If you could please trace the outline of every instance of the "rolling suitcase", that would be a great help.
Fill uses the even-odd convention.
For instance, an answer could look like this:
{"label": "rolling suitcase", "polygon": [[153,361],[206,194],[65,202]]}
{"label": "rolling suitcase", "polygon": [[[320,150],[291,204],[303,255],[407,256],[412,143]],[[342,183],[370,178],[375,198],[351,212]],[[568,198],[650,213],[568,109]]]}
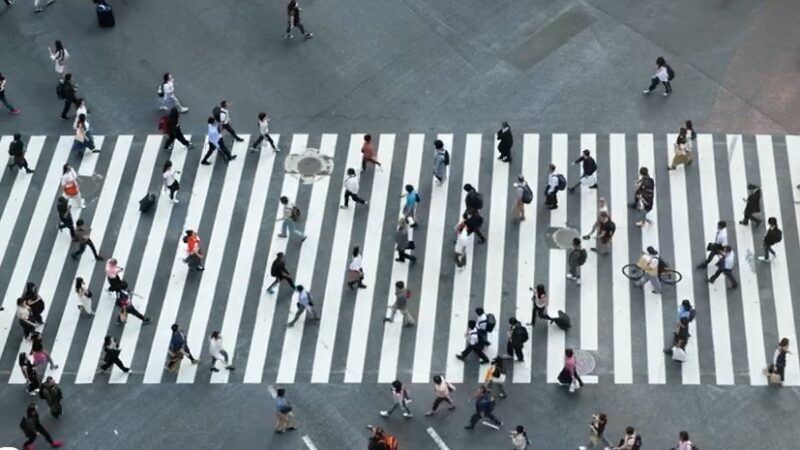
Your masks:
{"label": "rolling suitcase", "polygon": [[115,21],[112,8],[110,5],[103,3],[99,3],[96,8],[98,23],[101,28],[111,28],[115,26]]}

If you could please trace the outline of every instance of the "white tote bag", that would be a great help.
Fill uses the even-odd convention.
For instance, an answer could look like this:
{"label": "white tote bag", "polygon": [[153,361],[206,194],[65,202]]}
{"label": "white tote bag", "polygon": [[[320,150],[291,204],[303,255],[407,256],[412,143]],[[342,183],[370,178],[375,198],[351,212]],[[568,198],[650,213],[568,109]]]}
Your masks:
{"label": "white tote bag", "polygon": [[678,347],[673,347],[672,350],[672,359],[678,362],[682,363],[687,361],[687,357],[686,352],[682,349]]}

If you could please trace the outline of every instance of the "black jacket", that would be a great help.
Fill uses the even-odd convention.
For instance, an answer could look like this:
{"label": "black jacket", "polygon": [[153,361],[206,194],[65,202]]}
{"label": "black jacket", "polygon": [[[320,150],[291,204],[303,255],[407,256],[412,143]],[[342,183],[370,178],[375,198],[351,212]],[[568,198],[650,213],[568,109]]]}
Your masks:
{"label": "black jacket", "polygon": [[510,127],[506,130],[501,129],[497,133],[497,138],[499,141],[498,146],[498,150],[503,151],[507,151],[511,149],[513,145],[513,137]]}
{"label": "black jacket", "polygon": [[582,168],[583,176],[588,176],[592,175],[596,172],[597,166],[595,160],[590,156],[583,156],[583,155],[575,161],[576,164],[582,161]]}
{"label": "black jacket", "polygon": [[762,194],[760,189],[756,189],[755,191],[748,195],[746,202],[746,206],[745,211],[749,213],[754,213],[761,212],[761,198]]}
{"label": "black jacket", "polygon": [[782,231],[776,227],[777,228],[772,228],[768,229],[764,238],[764,243],[767,245],[774,245],[782,240]]}
{"label": "black jacket", "polygon": [[466,209],[471,209],[478,210],[482,209],[483,204],[482,195],[475,190],[473,190],[466,194],[465,203]]}
{"label": "black jacket", "polygon": [[270,272],[273,277],[277,277],[282,275],[286,272],[284,260],[277,259],[272,263],[271,267],[271,271]]}

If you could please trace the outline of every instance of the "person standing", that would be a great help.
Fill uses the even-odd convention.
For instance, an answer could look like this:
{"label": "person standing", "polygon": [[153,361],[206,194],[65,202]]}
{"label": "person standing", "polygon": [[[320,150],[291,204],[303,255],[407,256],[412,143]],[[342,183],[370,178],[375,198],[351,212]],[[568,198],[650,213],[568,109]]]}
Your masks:
{"label": "person standing", "polygon": [[772,373],[776,373],[780,378],[780,384],[782,385],[785,380],[785,376],[786,358],[789,353],[789,346],[790,342],[788,338],[782,338],[775,350],[773,354],[772,363],[769,372]]}
{"label": "person standing", "polygon": [[174,203],[178,203],[179,201],[176,195],[179,189],[180,189],[180,185],[177,179],[176,175],[178,175],[182,172],[172,170],[173,165],[171,161],[167,160],[164,165],[162,169],[162,176],[164,188],[169,191],[169,196],[170,200]]}
{"label": "person standing", "polygon": [[708,279],[709,283],[713,283],[723,273],[730,283],[730,288],[735,290],[738,286],[738,282],[732,272],[736,262],[736,256],[734,251],[730,245],[726,245],[723,249],[722,254],[716,264],[717,266],[717,271]]}
{"label": "person standing", "polygon": [[6,94],[6,90],[7,80],[1,72],[0,74],[0,101],[10,113],[15,115],[20,113],[20,110],[13,106],[7,99]]}
{"label": "person standing", "polygon": [[351,290],[358,288],[364,288],[368,287],[363,283],[364,276],[363,271],[362,258],[360,252],[360,248],[356,245],[353,249],[349,266],[347,272],[347,283]]}
{"label": "person standing", "polygon": [[277,236],[281,238],[288,238],[289,233],[297,235],[301,237],[301,243],[305,241],[307,237],[297,226],[297,221],[299,220],[301,212],[286,196],[280,196],[280,202],[283,206],[282,231]]}
{"label": "person standing", "polygon": [[372,138],[370,134],[365,134],[363,139],[364,139],[361,150],[362,156],[362,162],[361,173],[365,172],[367,168],[367,163],[371,163],[377,166],[382,172],[382,165],[377,159],[376,155],[376,151],[373,145],[371,144]]}
{"label": "person standing", "polygon": [[435,151],[433,165],[433,174],[436,180],[437,186],[442,186],[447,178],[447,167],[450,163],[449,152],[444,147],[443,141],[437,139],[434,143]]}
{"label": "person standing", "polygon": [[29,395],[33,396],[38,394],[40,386],[40,382],[39,375],[28,356],[26,353],[23,352],[18,354],[18,365],[27,383],[26,390]]}
{"label": "person standing", "polygon": [[500,155],[499,155],[498,159],[504,162],[511,162],[512,159],[511,154],[511,150],[513,146],[513,135],[508,123],[509,122],[503,121],[501,128],[496,134],[498,143],[497,148]]}
{"label": "person standing", "polygon": [[[572,348],[565,349],[564,367],[557,377],[562,386],[569,386],[570,393],[584,385],[577,372],[576,359]],[[575,384],[577,381],[577,387]]]}
{"label": "person standing", "polygon": [[58,226],[59,231],[64,230],[62,229],[67,228],[70,232],[71,237],[74,239],[75,233],[75,229],[73,219],[71,215],[69,202],[66,197],[60,195],[57,199],[57,211],[59,218],[60,222]]}
{"label": "person standing", "polygon": [[714,259],[712,258],[719,256],[722,250],[728,243],[727,225],[726,221],[719,221],[717,225],[717,229],[714,242],[707,244],[708,257],[705,261],[697,265],[697,269],[701,270],[707,268],[708,264]]}
{"label": "person standing", "polygon": [[27,439],[23,445],[23,450],[33,450],[33,443],[37,439],[37,435],[41,434],[45,439],[53,448],[57,448],[63,446],[63,441],[59,440],[54,440],[41,423],[40,420],[36,404],[32,403],[27,408],[26,412],[19,425]]}
{"label": "person standing", "polygon": [[433,383],[435,398],[432,407],[425,415],[430,416],[436,414],[439,406],[444,402],[448,403],[448,410],[453,411],[456,407],[450,394],[456,391],[456,389],[452,384],[445,380],[442,375],[435,375],[433,378]]}
{"label": "person standing", "polygon": [[64,105],[60,117],[64,120],[69,120],[68,115],[67,115],[74,104],[77,109],[78,103],[76,93],[78,86],[72,82],[72,73],[65,73],[62,79],[60,80],[57,91],[58,96],[64,103]]}
{"label": "person standing", "polygon": [[498,397],[502,399],[508,397],[504,387],[507,376],[506,378],[506,370],[502,358],[498,357],[492,360],[492,365],[488,367],[484,375],[484,385],[489,389],[496,387],[498,390]]}
{"label": "person standing", "polygon": [[66,70],[66,62],[70,55],[64,46],[61,40],[56,40],[54,43],[54,48],[48,47],[50,58],[54,63],[55,72],[62,76]]}
{"label": "person standing", "polygon": [[587,259],[587,253],[581,244],[581,239],[576,237],[572,241],[572,247],[568,256],[568,269],[567,278],[574,281],[579,287],[581,283],[580,270],[581,272],[581,266],[585,264]]}
{"label": "person standing", "polygon": [[103,350],[104,348],[104,362],[100,367],[100,371],[104,373],[110,369],[111,365],[115,365],[125,373],[130,372],[130,368],[126,367],[119,357],[121,351],[115,339],[112,336],[108,335],[104,338]]}
{"label": "person standing", "polygon": [[9,145],[8,153],[13,159],[13,164],[8,167],[15,166],[24,170],[29,174],[34,173],[33,169],[29,168],[28,163],[25,157],[26,150],[20,133],[14,133],[12,142]]}
{"label": "person standing", "polygon": [[395,233],[395,242],[397,253],[397,257],[394,261],[403,262],[407,259],[411,260],[411,265],[415,264],[417,260],[417,257],[406,252],[410,250],[407,228],[406,219],[401,216],[398,221],[398,227]]}
{"label": "person standing", "polygon": [[204,256],[200,244],[201,241],[199,236],[194,230],[186,230],[182,241],[187,244],[187,257],[183,260],[189,267],[193,267],[198,271],[203,271],[205,268],[201,261]]}
{"label": "person standing", "polygon": [[390,309],[390,316],[383,319],[384,322],[393,322],[397,311],[400,311],[403,318],[403,327],[410,327],[415,325],[416,323],[408,308],[408,301],[411,296],[411,291],[407,289],[403,281],[397,281],[395,284],[395,300]]}
{"label": "person standing", "polygon": [[512,316],[509,320],[509,329],[507,333],[507,339],[506,353],[509,360],[515,355],[517,362],[524,362],[524,356],[522,350],[524,345],[529,339],[529,335],[527,330],[524,325]]}
{"label": "person standing", "polygon": [[575,160],[573,164],[582,164],[582,175],[577,183],[567,189],[570,193],[574,192],[576,188],[582,184],[588,184],[590,189],[597,189],[597,165],[594,159],[591,155],[589,149],[584,149],[581,156],[576,160]]}
{"label": "person standing", "polygon": [[601,211],[598,218],[589,234],[585,235],[583,238],[587,240],[596,229],[597,233],[595,244],[597,246],[589,249],[595,252],[602,256],[606,256],[609,254],[610,250],[611,241],[616,231],[616,225],[611,219],[609,213],[606,211]]}
{"label": "person standing", "polygon": [[761,212],[761,198],[762,196],[760,188],[756,185],[752,184],[748,184],[747,187],[748,194],[747,198],[743,199],[746,203],[744,213],[744,218],[739,223],[742,225],[748,225],[751,220],[755,226],[759,226],[762,221],[753,215]]}
{"label": "person standing", "polygon": [[275,258],[271,265],[270,273],[275,279],[271,285],[267,289],[267,293],[272,294],[274,293],[274,288],[279,285],[281,281],[286,281],[294,291],[296,288],[294,282],[289,271],[285,268],[284,253],[280,252],[277,253]]}
{"label": "person standing", "polygon": [[231,371],[235,370],[234,366],[230,364],[230,360],[228,352],[222,347],[222,337],[220,331],[213,331],[210,336],[209,341],[209,353],[211,357],[211,365],[210,372],[219,372],[219,370],[216,366],[217,361],[222,362],[226,370]]}
{"label": "person standing", "polygon": [[57,384],[52,376],[48,376],[40,387],[39,396],[46,401],[50,410],[52,416],[57,419],[59,418],[63,411],[62,403],[63,395],[62,391],[59,385]]}
{"label": "person standing", "polygon": [[509,433],[514,446],[514,450],[526,450],[530,444],[527,434],[527,430],[521,425],[517,425],[515,429]]}
{"label": "person standing", "polygon": [[408,391],[399,380],[394,380],[391,385],[392,389],[393,403],[392,407],[388,410],[380,411],[380,415],[383,417],[388,417],[399,407],[403,409],[403,418],[412,418],[413,416],[407,404],[410,399]]}
{"label": "person standing", "polygon": [[673,158],[668,168],[670,170],[675,170],[678,164],[682,164],[688,166],[692,161],[690,140],[687,134],[688,133],[687,129],[682,127],[679,131],[674,147],[674,153]]}
{"label": "person standing", "polygon": [[352,168],[347,168],[347,177],[346,177],[343,184],[344,188],[344,204],[339,207],[345,210],[349,205],[349,199],[352,198],[355,202],[366,206],[369,203],[358,196],[359,184],[359,179],[356,173],[356,170]]}
{"label": "person standing", "polygon": [[654,91],[659,84],[663,84],[665,88],[664,96],[667,96],[672,93],[671,81],[675,75],[673,70],[667,63],[663,57],[659,56],[656,61],[656,69],[655,73],[651,79],[651,83],[650,86],[642,91],[643,95],[648,95]]}
{"label": "person standing", "polygon": [[464,361],[469,354],[474,352],[480,359],[480,364],[486,364],[490,362],[488,358],[483,351],[484,345],[479,338],[479,333],[477,329],[475,320],[469,320],[467,332],[465,334],[467,347],[459,354],[455,354],[457,359]]}
{"label": "person standing", "polygon": [[270,145],[275,152],[281,151],[280,147],[276,147],[274,142],[269,133],[269,120],[270,120],[265,112],[260,112],[258,115],[259,136],[249,149],[252,152],[258,151],[264,147],[261,147],[262,143],[265,139]]}
{"label": "person standing", "polygon": [[553,164],[549,164],[549,171],[548,180],[545,189],[545,195],[546,199],[545,204],[551,210],[558,208],[558,203],[557,192],[562,189],[566,185],[566,181],[562,175],[556,173],[556,166]]}
{"label": "person standing", "polygon": [[96,261],[101,261],[103,258],[98,252],[90,236],[91,230],[82,219],[78,219],[76,223],[75,236],[74,240],[77,245],[76,251],[71,254],[72,258],[77,260],[84,252],[87,246],[90,248]]}
{"label": "person standing", "polygon": [[294,423],[293,416],[293,406],[285,396],[286,392],[285,388],[278,388],[276,391],[275,403],[276,413],[276,418],[275,433],[281,434],[288,430],[289,431],[293,431],[297,429]]}
{"label": "person standing", "polygon": [[62,175],[60,183],[62,190],[62,195],[73,204],[74,207],[79,208],[86,208],[85,200],[82,199],[78,182],[78,176],[74,169],[67,164],[64,164],[62,171]]}
{"label": "person standing", "polygon": [[689,435],[687,431],[680,431],[679,436],[678,445],[672,448],[671,450],[695,450],[697,449],[691,441]]}
{"label": "person standing", "polygon": [[549,303],[544,284],[538,284],[534,289],[530,289],[533,291],[533,295],[532,299],[533,305],[531,321],[528,325],[535,326],[536,320],[537,317],[544,320],[548,320],[552,322],[552,318],[548,315],[547,310]]}
{"label": "person standing", "polygon": [[163,146],[163,150],[168,151],[172,151],[175,139],[188,149],[194,148],[194,144],[186,139],[182,132],[179,121],[179,111],[177,106],[173,106],[169,111],[167,118],[167,138]]}
{"label": "person standing", "polygon": [[772,246],[782,241],[782,231],[778,228],[777,219],[774,217],[769,217],[767,221],[768,223],[768,228],[763,241],[764,256],[757,259],[766,262],[770,262],[770,253],[775,260],[778,256],[772,248]]}
{"label": "person standing", "polygon": [[286,39],[291,39],[294,37],[291,33],[292,29],[296,27],[299,28],[305,39],[309,39],[313,37],[312,32],[307,32],[301,21],[301,11],[303,11],[299,6],[298,0],[290,0],[287,6],[287,26],[285,36]]}
{"label": "person standing", "polygon": [[307,312],[308,320],[317,322],[321,320],[316,312],[313,303],[312,298],[309,291],[304,289],[303,285],[297,285],[295,288],[298,294],[297,309],[293,319],[286,325],[292,328],[304,311]]}
{"label": "person standing", "polygon": [[475,425],[480,421],[494,428],[499,429],[502,425],[502,421],[492,414],[495,406],[495,400],[488,388],[481,384],[477,393],[472,397],[475,401],[476,412],[471,416],[469,424],[464,427],[464,428],[469,430],[474,429]]}
{"label": "person standing", "polygon": [[94,314],[92,307],[92,293],[87,287],[82,277],[77,277],[75,281],[74,292],[75,290],[75,295],[79,302],[77,306],[79,309],[90,316],[93,316]]}
{"label": "person standing", "polygon": [[169,345],[169,359],[166,368],[167,371],[173,372],[177,372],[178,363],[182,360],[184,356],[188,357],[192,364],[199,364],[200,360],[195,358],[188,347],[186,340],[185,334],[178,324],[171,325],[172,335]]}
{"label": "person standing", "polygon": [[201,162],[202,165],[212,165],[208,160],[215,150],[217,150],[221,153],[223,158],[226,162],[230,162],[238,156],[236,155],[232,155],[226,146],[218,128],[216,119],[210,116],[207,121],[208,125],[207,129],[208,143],[209,147]]}
{"label": "person standing", "polygon": [[635,185],[635,198],[632,207],[638,210],[639,218],[635,223],[636,226],[641,227],[647,223],[649,224],[653,222],[648,216],[654,205],[654,192],[655,186],[653,178],[649,174],[649,169],[645,167],[641,167],[639,171],[640,176]]}
{"label": "person standing", "polygon": [[161,104],[160,109],[167,111],[170,111],[173,107],[177,107],[180,113],[186,113],[189,109],[188,107],[184,107],[176,96],[174,83],[175,79],[171,73],[165,73],[162,78],[162,82],[159,86],[157,93],[158,96],[161,100]]}
{"label": "person standing", "polygon": [[522,174],[517,176],[517,181],[513,185],[515,193],[515,201],[514,210],[517,214],[518,220],[523,221],[526,219],[525,214],[525,204],[531,203],[533,199],[533,192]]}
{"label": "person standing", "polygon": [[233,137],[236,142],[243,142],[243,139],[240,137],[238,135],[230,123],[229,103],[225,100],[221,100],[219,107],[214,109],[214,113],[215,119],[217,119],[220,131],[225,130]]}

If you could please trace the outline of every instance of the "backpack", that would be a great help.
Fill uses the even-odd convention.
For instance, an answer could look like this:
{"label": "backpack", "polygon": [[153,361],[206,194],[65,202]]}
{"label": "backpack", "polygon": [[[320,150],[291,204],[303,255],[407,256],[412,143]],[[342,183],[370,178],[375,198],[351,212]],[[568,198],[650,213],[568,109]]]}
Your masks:
{"label": "backpack", "polygon": [[139,210],[141,213],[145,213],[149,211],[154,206],[156,202],[156,198],[155,194],[147,193],[139,202]]}
{"label": "backpack", "polygon": [[782,241],[782,232],[781,230],[776,228],[775,231],[776,238],[775,239],[775,243],[778,243]]}
{"label": "backpack", "polygon": [[221,120],[221,107],[219,106],[215,106],[212,110],[212,117],[218,122],[222,121]]}
{"label": "backpack", "polygon": [[642,439],[640,434],[636,433],[634,438],[634,442],[632,448],[632,450],[641,450],[642,444]]}
{"label": "backpack", "polygon": [[163,98],[164,97],[164,93],[163,88],[164,83],[162,83],[158,85],[157,90],[157,95],[159,98]]}
{"label": "backpack", "polygon": [[670,81],[674,79],[675,77],[675,71],[668,65],[666,65],[666,68],[668,76],[668,80]]}
{"label": "backpack", "polygon": [[296,206],[293,206],[291,211],[290,214],[290,218],[294,221],[296,221],[300,219],[301,213],[300,209]]}
{"label": "backpack", "polygon": [[533,194],[532,190],[527,183],[525,183],[521,186],[523,187],[522,198],[522,202],[525,204],[530,204],[533,200]]}
{"label": "backpack", "polygon": [[494,315],[493,314],[489,314],[487,315],[486,326],[486,330],[487,332],[491,332],[495,329],[496,325],[496,319]]}
{"label": "backpack", "polygon": [[59,82],[56,88],[56,92],[58,100],[63,100],[66,98],[65,93],[65,84],[63,80],[59,80]]}
{"label": "backpack", "polygon": [[416,203],[420,203],[421,202],[421,198],[418,193],[415,193],[416,199]]}
{"label": "backpack", "polygon": [[584,265],[587,259],[587,253],[585,249],[581,248],[579,251],[579,265]]}
{"label": "backpack", "polygon": [[556,174],[556,175],[558,182],[557,189],[558,191],[562,191],[566,189],[567,183],[566,179],[563,174]]}
{"label": "backpack", "polygon": [[447,166],[451,165],[450,164],[450,156],[449,151],[445,150],[444,153],[444,164]]}
{"label": "backpack", "polygon": [[529,335],[527,330],[524,326],[520,325],[514,327],[513,333],[517,335],[517,342],[526,343],[529,339]]}
{"label": "backpack", "polygon": [[483,208],[483,203],[482,194],[476,191],[471,191],[468,195],[469,199],[470,197],[471,203],[475,203],[475,209],[479,210]]}
{"label": "backpack", "polygon": [[553,321],[560,329],[564,331],[568,331],[571,327],[571,321],[568,315],[563,311],[559,310],[556,317]]}
{"label": "backpack", "polygon": [[689,314],[689,318],[688,319],[690,323],[695,319],[696,315],[696,311],[695,309],[691,309]]}

